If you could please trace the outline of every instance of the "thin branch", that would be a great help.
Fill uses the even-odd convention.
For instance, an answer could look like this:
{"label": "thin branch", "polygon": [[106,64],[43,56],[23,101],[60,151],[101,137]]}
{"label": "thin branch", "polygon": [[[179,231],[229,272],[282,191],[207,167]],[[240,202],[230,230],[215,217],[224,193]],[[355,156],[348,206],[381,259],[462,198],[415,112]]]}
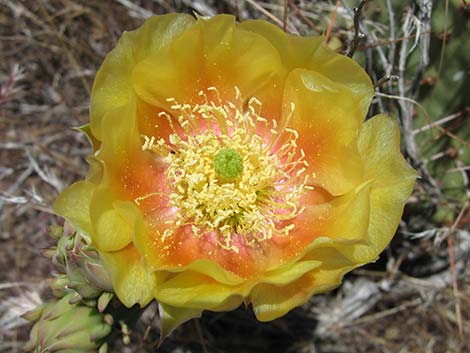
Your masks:
{"label": "thin branch", "polygon": [[457,278],[457,273],[455,263],[455,257],[453,243],[452,235],[452,231],[456,228],[460,221],[464,213],[467,209],[469,205],[469,200],[467,199],[457,217],[447,233],[447,240],[448,246],[449,260],[452,277],[452,282],[453,292],[455,300],[455,310],[458,328],[459,335],[462,340],[463,336],[463,330],[461,309],[459,297],[459,292]]}
{"label": "thin branch", "polygon": [[[34,170],[34,167],[31,165],[29,165],[17,179],[15,183],[7,189],[5,193],[4,194],[8,196],[13,194],[24,183]],[[6,199],[2,197],[1,199],[0,197],[0,212],[3,207],[6,201]]]}
{"label": "thin branch", "polygon": [[195,320],[193,320],[198,338],[203,350],[203,353],[208,353],[208,352],[204,338],[201,325],[199,320],[197,319]]}
{"label": "thin branch", "polygon": [[[283,27],[283,22],[275,16],[260,5],[253,0],[247,0],[245,1],[254,7],[274,22],[281,27]],[[288,25],[287,24],[286,30],[287,28],[287,32],[292,33],[297,33],[297,30]]]}
{"label": "thin branch", "polygon": [[426,131],[430,129],[435,128],[438,126],[453,120],[460,117],[464,115],[465,111],[461,111],[456,113],[455,113],[440,119],[431,123],[429,123],[421,127],[414,130],[413,129],[413,134],[418,134],[418,133]]}
{"label": "thin branch", "polygon": [[[366,37],[371,39],[374,43],[378,43],[379,41],[377,37],[373,31],[369,31],[365,23],[360,23],[366,21],[359,21],[359,31],[363,33]],[[380,46],[366,46],[361,47],[365,49],[372,48],[376,49],[380,59],[383,67],[387,67],[389,64],[386,56],[382,47]],[[369,50],[366,51],[366,56],[369,63],[370,67],[367,68],[367,72],[372,76],[373,71],[371,65],[372,67],[372,52]],[[343,0],[343,6],[349,14],[350,16],[354,18],[354,12],[348,5],[347,1]]]}
{"label": "thin branch", "polygon": [[326,31],[325,38],[325,44],[327,44],[328,43],[331,32],[332,29],[335,21],[339,4],[340,0],[337,0],[336,3],[335,7],[332,14]]}
{"label": "thin branch", "polygon": [[[391,45],[392,41],[390,40],[382,40],[366,45],[361,46],[356,50],[361,51],[363,51],[368,49]],[[392,43],[398,43],[408,39],[414,38],[428,34],[432,34],[432,31],[428,31],[426,32],[422,32],[418,34],[410,34],[407,38],[403,37],[395,38]]]}
{"label": "thin branch", "polygon": [[[424,70],[429,64],[430,60],[429,56],[430,48],[431,18],[432,8],[432,1],[428,0],[418,0],[418,20],[416,41],[420,40],[419,41],[420,53],[420,59],[419,64],[416,70],[415,76],[410,89],[410,93],[413,94],[415,93],[418,87],[423,74]],[[422,32],[426,33],[422,36],[420,35],[421,31]]]}
{"label": "thin branch", "polygon": [[289,0],[290,7],[291,6],[294,10],[296,14],[298,14],[307,25],[318,33],[322,33],[323,31],[319,28],[305,15],[304,11],[297,6],[292,0]]}
{"label": "thin branch", "polygon": [[[408,156],[413,166],[418,169],[428,185],[432,187],[434,193],[441,196],[441,192],[437,184],[428,171],[423,161],[419,159],[418,147],[415,140],[413,132],[413,104],[406,100],[406,86],[405,73],[408,56],[409,55],[408,44],[409,40],[405,39],[402,43],[399,54],[399,58],[398,69],[399,73],[398,90],[399,96],[402,98],[398,102],[400,110],[400,120],[402,128],[404,146]],[[414,7],[411,6],[407,8],[402,26],[403,36],[408,37],[412,33],[414,26],[413,20],[414,16]]]}
{"label": "thin branch", "polygon": [[288,12],[289,7],[288,4],[289,4],[288,0],[284,0],[283,18],[283,31],[286,32],[287,30]]}
{"label": "thin branch", "polygon": [[[441,72],[444,60],[448,36],[448,28],[447,23],[443,33],[442,42],[442,43],[438,68],[438,72],[437,76],[440,77]],[[445,2],[445,17],[447,20],[448,16],[449,1],[447,0]]]}
{"label": "thin branch", "polygon": [[463,179],[466,193],[468,199],[470,200],[470,179],[468,174],[466,173],[465,168],[466,167],[462,161],[458,160],[455,161],[457,167],[456,169],[460,172]]}
{"label": "thin branch", "polygon": [[360,31],[360,24],[362,12],[363,7],[364,7],[368,0],[361,0],[358,6],[354,8],[354,30],[355,32],[354,37],[350,45],[350,48],[347,54],[348,57],[352,57],[354,54],[360,42],[364,37],[365,39],[365,35],[364,33]]}
{"label": "thin branch", "polygon": [[235,13],[237,21],[241,21],[240,9],[239,7],[238,0],[233,0],[233,5],[235,9]]}
{"label": "thin branch", "polygon": [[430,118],[429,114],[426,111],[424,107],[415,100],[414,100],[410,98],[392,95],[386,94],[380,92],[376,92],[375,95],[378,96],[396,100],[400,101],[401,100],[414,104],[420,108],[424,114],[425,119],[427,120],[429,124],[438,129],[445,135],[446,135],[465,146],[469,146],[470,145],[470,141],[463,140],[463,139],[447,130],[438,125],[435,125]]}
{"label": "thin branch", "polygon": [[386,0],[387,9],[389,20],[390,35],[389,36],[390,43],[389,48],[388,58],[389,66],[388,64],[386,68],[385,66],[386,74],[389,75],[392,73],[394,60],[396,51],[395,34],[395,18],[393,8],[391,1],[392,0]]}
{"label": "thin branch", "polygon": [[384,84],[390,81],[395,81],[399,80],[399,76],[395,75],[387,74],[387,75],[379,79],[375,85],[374,86],[375,88],[379,87]]}

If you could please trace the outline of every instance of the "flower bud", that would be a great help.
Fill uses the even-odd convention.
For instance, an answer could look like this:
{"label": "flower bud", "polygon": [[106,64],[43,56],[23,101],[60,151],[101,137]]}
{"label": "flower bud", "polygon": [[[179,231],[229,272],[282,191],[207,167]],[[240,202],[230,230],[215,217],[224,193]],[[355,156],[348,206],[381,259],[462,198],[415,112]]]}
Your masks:
{"label": "flower bud", "polygon": [[27,351],[32,351],[36,353],[51,353],[55,352],[59,353],[72,351],[78,353],[105,352],[107,348],[101,348],[104,338],[111,332],[111,326],[105,321],[103,316],[96,310],[92,308],[84,306],[79,303],[70,304],[73,294],[68,294],[61,299],[45,304],[33,311],[32,315],[26,314],[25,318],[36,321],[30,333],[30,339],[23,348]]}
{"label": "flower bud", "polygon": [[51,230],[51,236],[58,239],[57,246],[53,248],[44,250],[44,254],[49,257],[59,270],[64,273],[52,281],[51,287],[54,293],[58,297],[63,296],[68,289],[73,289],[84,299],[93,299],[98,297],[104,292],[112,292],[112,286],[111,280],[107,271],[104,267],[100,258],[97,252],[89,243],[85,236],[80,232],[71,230],[69,225],[65,224],[59,237],[57,227]]}

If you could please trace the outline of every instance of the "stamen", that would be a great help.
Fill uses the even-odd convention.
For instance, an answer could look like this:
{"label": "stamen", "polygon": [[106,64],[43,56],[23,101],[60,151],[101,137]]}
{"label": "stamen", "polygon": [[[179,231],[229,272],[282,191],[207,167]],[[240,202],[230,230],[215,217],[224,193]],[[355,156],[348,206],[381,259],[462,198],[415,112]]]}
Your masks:
{"label": "stamen", "polygon": [[167,196],[167,194],[160,192],[153,192],[146,195],[139,197],[135,198],[134,201],[138,206],[140,206],[140,202],[147,199],[148,198],[159,195]]}
{"label": "stamen", "polygon": [[[190,225],[192,236],[201,237],[209,233],[216,234],[216,243],[225,250],[239,252],[241,246],[255,247],[257,243],[277,237],[286,237],[292,230],[295,224],[289,223],[305,209],[299,205],[300,197],[305,191],[314,189],[308,182],[307,164],[304,151],[297,146],[298,132],[288,126],[296,105],[291,104],[288,117],[282,121],[281,129],[276,119],[269,120],[260,115],[263,103],[255,97],[249,98],[246,110],[242,110],[243,104],[240,91],[236,86],[234,101],[222,101],[217,87],[209,87],[206,91],[214,94],[215,100],[210,101],[207,92],[201,91],[197,94],[204,99],[198,104],[179,103],[173,98],[166,99],[171,105],[172,111],[159,113],[159,117],[166,117],[172,130],[167,141],[144,135],[142,149],[158,153],[169,164],[166,171],[167,185],[170,191],[168,206],[176,209],[174,217],[166,222],[167,228],[162,232],[161,240],[165,242],[179,227]],[[161,193],[150,193],[134,200],[138,206],[142,200]],[[177,121],[181,129],[176,129],[172,120]],[[257,135],[263,130],[270,136]],[[275,147],[282,138],[284,142],[280,147]]]}

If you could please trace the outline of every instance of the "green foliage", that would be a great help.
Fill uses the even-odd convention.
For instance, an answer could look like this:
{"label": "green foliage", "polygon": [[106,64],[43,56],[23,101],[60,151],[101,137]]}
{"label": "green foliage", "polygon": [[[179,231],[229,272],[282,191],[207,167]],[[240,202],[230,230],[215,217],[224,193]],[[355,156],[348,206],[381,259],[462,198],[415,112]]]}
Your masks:
{"label": "green foliage", "polygon": [[[459,170],[459,166],[470,165],[470,150],[468,144],[470,137],[470,44],[468,37],[470,27],[469,17],[461,10],[461,1],[450,1],[446,11],[446,1],[435,2],[433,10],[430,60],[430,64],[424,74],[418,99],[422,104],[433,123],[448,116],[455,116],[452,120],[438,125],[442,128],[433,128],[415,135],[423,158],[427,163],[430,172],[438,181],[447,203],[441,205],[433,220],[439,222],[449,222],[456,211],[455,206],[462,203],[467,197],[464,172]],[[419,112],[415,122],[415,126],[424,126],[429,123],[428,118],[423,112]]]}
{"label": "green foliage", "polygon": [[[469,174],[459,168],[470,165],[470,94],[470,16],[462,10],[462,1],[455,0],[432,2],[431,34],[424,28],[419,7],[422,1],[413,2],[403,0],[390,2],[393,10],[395,31],[394,38],[387,39],[390,33],[390,12],[385,1],[369,3],[369,19],[381,24],[388,24],[383,31],[374,31],[375,35],[379,37],[380,48],[387,61],[394,45],[395,48],[392,74],[400,74],[399,67],[403,45],[407,45],[405,71],[403,75],[405,82],[405,91],[401,94],[397,83],[387,83],[381,87],[381,91],[397,97],[397,99],[382,99],[383,108],[393,116],[401,116],[398,104],[400,95],[419,103],[413,105],[413,124],[415,131],[414,135],[417,145],[419,162],[423,164],[435,181],[441,194],[437,197],[428,192],[420,196],[431,199],[421,202],[422,207],[432,204],[436,206],[433,221],[439,223],[448,223],[454,219],[462,204],[468,198],[466,180]],[[379,79],[387,72],[382,60],[375,49],[372,53],[372,63],[368,64]],[[402,27],[408,9],[414,10],[411,20],[412,28],[408,36],[404,36]],[[431,37],[428,55],[423,55],[423,46],[428,35]],[[426,56],[429,61],[422,72],[418,69]],[[357,55],[367,65],[366,52]]]}

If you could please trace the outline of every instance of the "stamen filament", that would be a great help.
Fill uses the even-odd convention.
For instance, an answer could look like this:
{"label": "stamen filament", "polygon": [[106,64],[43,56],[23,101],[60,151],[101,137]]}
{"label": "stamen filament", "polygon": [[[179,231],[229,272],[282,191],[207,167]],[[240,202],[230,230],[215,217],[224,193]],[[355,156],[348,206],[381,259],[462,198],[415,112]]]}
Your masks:
{"label": "stamen filament", "polygon": [[[239,252],[241,246],[254,247],[257,243],[277,237],[286,237],[295,225],[286,221],[292,220],[304,210],[299,204],[301,195],[313,187],[308,185],[307,164],[304,151],[297,146],[298,132],[288,127],[295,108],[293,104],[287,118],[283,120],[280,129],[277,120],[261,116],[262,103],[257,97],[251,97],[244,111],[240,90],[235,86],[235,101],[223,101],[217,87],[208,87],[207,92],[201,91],[197,94],[203,101],[193,105],[180,103],[173,98],[166,99],[172,111],[157,114],[168,120],[172,132],[167,141],[150,136],[143,136],[142,149],[152,151],[162,156],[168,165],[166,173],[167,186],[170,190],[168,206],[176,209],[174,217],[166,222],[167,227],[161,234],[162,241],[172,236],[179,227],[190,226],[192,235],[199,238],[207,234],[216,234],[216,243],[225,250]],[[152,193],[135,199],[138,206],[140,201],[160,193]],[[181,130],[176,127],[173,120],[177,121]],[[281,140],[285,141],[281,146],[277,147]]]}

